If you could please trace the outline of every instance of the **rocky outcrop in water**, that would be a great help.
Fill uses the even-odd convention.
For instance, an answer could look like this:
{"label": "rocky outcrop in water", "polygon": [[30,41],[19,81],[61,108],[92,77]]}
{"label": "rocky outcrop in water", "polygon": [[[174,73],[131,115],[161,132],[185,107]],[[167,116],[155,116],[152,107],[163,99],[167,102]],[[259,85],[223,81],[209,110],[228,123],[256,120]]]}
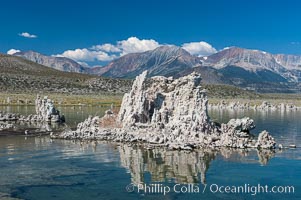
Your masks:
{"label": "rocky outcrop in water", "polygon": [[134,81],[131,92],[124,95],[120,110],[118,115],[109,110],[101,120],[97,117],[90,117],[85,121],[79,124],[76,131],[67,131],[59,135],[52,136],[53,138],[78,139],[90,139],[111,140],[119,142],[143,142],[158,145],[162,145],[174,149],[185,149],[190,150],[197,147],[207,147],[214,148],[221,147],[246,148],[250,147],[267,148],[275,148],[275,142],[271,136],[262,138],[267,140],[264,146],[250,134],[250,130],[255,127],[253,120],[247,118],[230,120],[227,124],[223,124],[219,126],[211,121],[208,115],[207,105],[208,103],[206,92],[200,84],[201,78],[200,74],[193,73],[187,76],[177,79],[162,77],[154,77],[146,80],[147,72],[145,71]]}
{"label": "rocky outcrop in water", "polygon": [[43,99],[39,96],[38,95],[36,101],[35,99],[35,104],[36,114],[34,115],[23,116],[23,115],[12,113],[5,113],[0,111],[0,121],[5,122],[14,121],[35,122],[64,122],[65,120],[64,116],[59,114],[61,113],[54,107],[53,101],[46,96]]}
{"label": "rocky outcrop in water", "polygon": [[274,138],[272,137],[271,136],[267,131],[263,131],[259,134],[258,139],[256,145],[256,146],[266,149],[264,148],[268,148],[272,145],[275,144]]}
{"label": "rocky outcrop in water", "polygon": [[53,101],[46,96],[42,99],[38,94],[36,101],[35,99],[35,107],[36,113],[35,115],[21,116],[20,117],[18,120],[22,121],[26,121],[49,122],[64,122],[65,120],[64,116],[63,115],[61,116],[59,111],[54,107]]}
{"label": "rocky outcrop in water", "polygon": [[0,131],[8,129],[10,129],[14,128],[14,125],[13,124],[1,123],[0,124]]}
{"label": "rocky outcrop in water", "polygon": [[0,112],[0,121],[15,121],[19,119],[21,115],[12,113],[5,113],[1,111]]}
{"label": "rocky outcrop in water", "polygon": [[45,96],[43,100],[40,96],[37,96],[37,100],[36,98],[35,103],[36,114],[40,120],[40,121],[44,121],[49,122],[49,121],[54,122],[58,122],[63,121],[65,120],[63,116],[60,116],[60,112],[54,107],[53,101],[46,96]]}

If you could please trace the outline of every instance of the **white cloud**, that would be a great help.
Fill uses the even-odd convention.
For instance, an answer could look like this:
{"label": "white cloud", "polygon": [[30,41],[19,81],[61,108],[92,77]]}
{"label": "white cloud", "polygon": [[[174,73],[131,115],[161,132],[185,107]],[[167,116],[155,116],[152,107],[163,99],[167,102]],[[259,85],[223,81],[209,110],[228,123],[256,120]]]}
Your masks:
{"label": "white cloud", "polygon": [[85,61],[89,62],[96,61],[110,61],[117,57],[114,55],[110,55],[105,52],[99,51],[95,51],[84,48],[82,49],[68,50],[59,55],[55,55],[53,56],[60,57],[65,57],[78,61]]}
{"label": "white cloud", "polygon": [[129,38],[125,40],[117,41],[116,45],[107,43],[106,44],[96,45],[91,47],[91,49],[96,50],[104,51],[110,53],[120,53],[121,56],[131,53],[146,52],[144,51],[152,50],[160,46],[160,44],[156,41],[152,39],[140,39],[136,37],[129,37]]}
{"label": "white cloud", "polygon": [[118,41],[117,43],[117,47],[121,49],[122,51],[121,55],[125,55],[131,53],[144,52],[150,50],[152,50],[160,46],[160,44],[156,41],[152,39],[144,39],[140,40],[139,38],[135,37],[131,37],[126,40]]}
{"label": "white cloud", "polygon": [[22,32],[24,33],[19,33],[18,35],[23,37],[30,38],[37,38],[37,35],[31,34],[27,32]]}
{"label": "white cloud", "polygon": [[200,56],[207,56],[216,53],[217,51],[214,47],[206,42],[202,41],[200,42],[196,42],[184,43],[182,46],[182,48],[189,52],[190,54]]}
{"label": "white cloud", "polygon": [[121,52],[121,48],[120,50],[117,46],[107,43],[105,44],[92,46],[91,49],[96,50],[98,50],[108,52],[114,53],[119,52]]}
{"label": "white cloud", "polygon": [[7,51],[7,54],[12,55],[18,52],[20,52],[20,50],[15,49],[11,49]]}
{"label": "white cloud", "polygon": [[126,40],[118,41],[114,44],[107,43],[103,44],[95,45],[90,48],[77,49],[71,50],[67,50],[61,54],[55,55],[52,56],[62,57],[66,57],[77,61],[84,61],[88,62],[97,61],[110,61],[121,56],[131,53],[143,52],[157,48],[157,47],[161,45],[156,41],[151,39],[143,39],[141,40],[136,37],[131,37]]}
{"label": "white cloud", "polygon": [[79,61],[76,62],[82,66],[86,67],[90,67],[89,66],[86,62]]}

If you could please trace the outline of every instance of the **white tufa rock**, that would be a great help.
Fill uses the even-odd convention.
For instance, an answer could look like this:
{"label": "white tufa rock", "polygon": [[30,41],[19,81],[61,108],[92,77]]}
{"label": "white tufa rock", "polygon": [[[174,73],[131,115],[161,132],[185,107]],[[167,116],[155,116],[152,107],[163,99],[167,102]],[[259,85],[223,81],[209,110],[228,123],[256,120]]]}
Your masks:
{"label": "white tufa rock", "polygon": [[12,129],[16,127],[12,124],[2,123],[0,123],[0,131],[7,130],[8,129]]}
{"label": "white tufa rock", "polygon": [[35,107],[37,116],[39,120],[39,121],[54,122],[59,122],[63,120],[64,119],[60,116],[60,112],[54,107],[53,101],[46,96],[42,99],[38,94],[36,101],[35,99]]}
{"label": "white tufa rock", "polygon": [[266,149],[264,148],[269,148],[273,147],[274,148],[276,144],[273,137],[266,131],[263,131],[259,134],[258,139],[256,145],[256,147]]}
{"label": "white tufa rock", "polygon": [[171,148],[190,149],[197,147],[209,147],[213,148],[220,147],[249,148],[247,147],[274,148],[275,144],[274,140],[268,133],[257,142],[248,132],[255,127],[253,120],[248,118],[230,120],[227,124],[222,124],[221,127],[212,122],[208,116],[207,107],[208,102],[206,92],[200,85],[201,79],[200,74],[194,73],[187,76],[176,79],[159,76],[147,79],[147,70],[137,77],[133,84],[131,91],[124,95],[121,107],[118,115],[108,111],[105,116],[101,119],[89,117],[85,122],[79,124],[77,131],[68,131],[61,134],[53,136],[53,138],[77,139],[94,139],[111,140],[119,142],[144,142],[159,145],[164,145]]}
{"label": "white tufa rock", "polygon": [[0,121],[14,121],[35,122],[64,122],[65,120],[64,116],[59,114],[61,113],[54,107],[53,101],[46,96],[42,99],[38,94],[36,101],[35,99],[35,104],[36,114],[34,115],[23,116],[23,115],[11,113],[2,113],[0,110]]}

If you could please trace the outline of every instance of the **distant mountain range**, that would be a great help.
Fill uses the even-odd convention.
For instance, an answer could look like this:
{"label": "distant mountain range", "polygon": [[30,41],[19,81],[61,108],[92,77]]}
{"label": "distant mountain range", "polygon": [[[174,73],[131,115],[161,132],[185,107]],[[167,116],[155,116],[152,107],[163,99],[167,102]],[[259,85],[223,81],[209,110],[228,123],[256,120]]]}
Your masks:
{"label": "distant mountain range", "polygon": [[159,75],[166,76],[175,76],[179,74],[188,69],[195,67],[200,66],[200,63],[198,58],[191,55],[186,51],[182,48],[170,45],[162,46],[150,51],[148,51],[141,53],[128,54],[120,58],[113,61],[106,66],[106,71],[99,75],[110,77],[127,78],[134,78],[145,70],[149,70],[149,76],[155,76]]}
{"label": "distant mountain range", "polygon": [[84,73],[89,69],[86,67],[84,67],[75,61],[71,59],[63,57],[59,57],[47,56],[37,52],[31,51],[26,51],[22,52],[18,52],[12,55],[17,56],[18,56],[37,63],[42,65],[50,67],[61,71],[72,72]]}
{"label": "distant mountain range", "polygon": [[262,79],[262,80],[278,82],[280,81],[285,82],[300,82],[301,80],[300,72],[301,68],[301,56],[297,56],[289,55],[278,54],[274,55],[269,53],[257,50],[242,49],[242,48],[233,47],[221,51],[208,57],[202,57],[201,60],[203,66],[211,66],[216,69],[223,71],[244,70],[253,75],[257,75],[258,80]]}
{"label": "distant mountain range", "polygon": [[300,92],[301,80],[301,56],[278,54],[272,54],[257,50],[252,50],[234,47],[225,49],[207,57],[201,57],[193,56],[183,49],[179,47],[170,45],[161,46],[153,50],[140,53],[136,53],[128,54],[110,62],[107,66],[91,68],[84,67],[72,60],[67,58],[46,56],[32,51],[24,52],[19,52],[13,55],[22,57],[38,63],[44,65],[60,70],[65,71],[93,74],[107,77],[118,78],[133,78],[145,70],[149,70],[149,76],[155,76],[159,75],[179,77],[195,71],[200,72],[203,77],[203,82],[211,84],[228,84],[262,92]]}
{"label": "distant mountain range", "polygon": [[278,54],[274,55],[263,51],[246,49],[234,47],[228,48],[210,56],[200,58],[203,67],[206,66],[215,69],[229,84],[262,92],[301,92],[300,88],[301,76],[301,56],[288,55]]}

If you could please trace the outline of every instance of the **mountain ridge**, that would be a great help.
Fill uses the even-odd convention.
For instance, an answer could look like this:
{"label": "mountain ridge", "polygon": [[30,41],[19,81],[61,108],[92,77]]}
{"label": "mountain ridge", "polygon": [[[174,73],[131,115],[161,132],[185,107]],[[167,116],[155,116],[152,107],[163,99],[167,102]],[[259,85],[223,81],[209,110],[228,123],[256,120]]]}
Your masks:
{"label": "mountain ridge", "polygon": [[103,94],[107,93],[114,94],[122,94],[129,90],[132,81],[100,77],[99,76],[73,72],[64,72],[34,62],[18,56],[9,55],[0,53],[0,92],[17,93],[38,93],[42,92],[53,93],[82,94]]}
{"label": "mountain ridge", "polygon": [[81,65],[75,61],[71,59],[65,57],[61,57],[47,56],[43,54],[30,50],[29,51],[17,52],[12,55],[17,56],[18,56],[32,61],[42,65],[46,66],[62,71],[72,72],[85,73],[88,69],[88,68]]}
{"label": "mountain ridge", "polygon": [[111,62],[106,66],[107,71],[102,74],[98,74],[109,77],[128,78],[133,78],[145,70],[149,70],[149,76],[155,76],[159,75],[168,76],[172,76],[177,73],[178,73],[187,68],[191,68],[198,65],[199,63],[197,58],[191,55],[185,50],[179,47],[172,45],[164,45],[166,46],[161,46],[153,50],[148,51],[141,53],[136,53],[128,54],[117,59]]}
{"label": "mountain ridge", "polygon": [[293,82],[297,83],[301,81],[300,71],[301,67],[298,66],[301,65],[301,56],[280,54],[273,54],[258,50],[245,49],[236,47],[232,47],[218,52],[205,58],[201,58],[202,65],[209,66],[217,69],[221,69],[230,66],[234,66],[242,68],[248,71],[259,72],[257,71],[268,70],[281,76],[289,82]]}

